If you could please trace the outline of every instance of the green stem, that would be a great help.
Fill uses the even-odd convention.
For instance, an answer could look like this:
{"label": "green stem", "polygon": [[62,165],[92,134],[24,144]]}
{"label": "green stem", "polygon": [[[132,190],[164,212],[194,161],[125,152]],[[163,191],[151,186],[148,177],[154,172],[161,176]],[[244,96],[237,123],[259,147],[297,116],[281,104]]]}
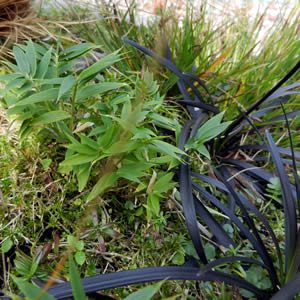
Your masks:
{"label": "green stem", "polygon": [[71,99],[71,119],[70,128],[73,132],[74,119],[75,115],[75,102],[77,91],[78,84],[76,83],[74,87]]}

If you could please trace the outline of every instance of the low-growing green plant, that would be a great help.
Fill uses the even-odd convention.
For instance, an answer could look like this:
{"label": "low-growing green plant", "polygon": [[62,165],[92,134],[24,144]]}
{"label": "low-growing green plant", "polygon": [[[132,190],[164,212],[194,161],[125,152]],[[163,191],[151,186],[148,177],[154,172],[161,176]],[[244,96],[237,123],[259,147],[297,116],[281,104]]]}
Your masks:
{"label": "low-growing green plant", "polygon": [[[109,76],[104,77],[99,73],[121,59],[120,55],[116,52],[108,55],[78,74],[76,67],[76,60],[96,47],[89,44],[82,44],[60,51],[44,47],[29,41],[26,46],[17,44],[14,48],[14,55],[18,64],[6,63],[15,73],[3,76],[0,79],[8,82],[3,93],[8,115],[13,117],[14,121],[20,123],[19,133],[22,140],[33,132],[55,140],[67,149],[64,160],[60,164],[58,171],[62,173],[72,172],[77,178],[79,192],[83,191],[88,182],[91,172],[100,167],[99,178],[87,198],[88,202],[96,197],[107,187],[111,186],[119,178],[124,178],[139,184],[138,191],[146,189],[148,194],[147,207],[149,221],[152,215],[159,216],[159,198],[174,186],[172,182],[172,173],[165,175],[154,171],[149,187],[142,183],[140,179],[145,176],[150,176],[149,171],[153,167],[159,164],[164,163],[170,168],[178,163],[179,159],[178,154],[184,154],[181,150],[164,141],[152,124],[174,130],[178,123],[157,113],[163,102],[163,98],[158,92],[158,85],[154,82],[151,74],[146,72],[143,79],[137,78],[131,82],[134,86],[113,80],[107,80]],[[107,92],[119,90],[112,94]]]}

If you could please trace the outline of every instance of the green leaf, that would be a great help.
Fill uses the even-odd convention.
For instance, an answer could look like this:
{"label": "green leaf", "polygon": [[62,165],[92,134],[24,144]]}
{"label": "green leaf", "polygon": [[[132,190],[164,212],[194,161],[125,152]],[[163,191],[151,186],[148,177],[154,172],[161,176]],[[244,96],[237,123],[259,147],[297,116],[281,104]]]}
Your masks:
{"label": "green leaf", "polygon": [[153,194],[149,194],[147,198],[147,206],[151,211],[154,216],[159,216],[160,210],[159,197]]}
{"label": "green leaf", "polygon": [[105,92],[117,89],[125,85],[126,84],[115,82],[103,82],[105,83],[101,83],[89,85],[79,90],[76,96],[76,101],[80,101],[88,98],[89,97],[95,96]]}
{"label": "green leaf", "polygon": [[39,64],[38,65],[36,74],[36,78],[43,79],[45,76],[48,70],[51,59],[52,51],[52,46],[43,56]]}
{"label": "green leaf", "polygon": [[47,124],[63,120],[71,117],[70,114],[64,111],[59,111],[53,111],[45,113],[33,120],[31,124],[32,126],[36,125],[40,125]]}
{"label": "green leaf", "polygon": [[133,163],[125,164],[122,167],[118,169],[117,173],[119,177],[125,178],[132,181],[140,183],[140,181],[138,178],[146,175],[145,171],[144,173],[143,171],[151,167],[152,165],[147,163],[139,162],[131,162]]}
{"label": "green leaf", "polygon": [[212,244],[208,243],[204,246],[206,256],[208,260],[210,260],[214,259],[216,255],[216,251],[214,246]]}
{"label": "green leaf", "polygon": [[59,90],[58,97],[59,98],[69,91],[73,87],[76,82],[77,79],[74,76],[70,75],[66,77],[63,80]]}
{"label": "green leaf", "polygon": [[11,274],[10,276],[11,276],[13,280],[16,284],[22,293],[29,299],[51,300],[55,300],[55,298],[47,293],[43,294],[43,292],[41,288],[23,280],[23,279],[18,278]]}
{"label": "green leaf", "polygon": [[84,54],[88,52],[94,48],[96,48],[96,47],[88,43],[79,43],[81,44],[74,45],[66,49],[60,53],[60,59],[67,61],[72,60],[84,55]]}
{"label": "green leaf", "polygon": [[124,299],[125,300],[139,300],[137,299],[149,300],[157,293],[164,282],[165,281],[162,281],[157,283],[138,290],[138,291],[131,294]]}
{"label": "green leaf", "polygon": [[22,100],[15,104],[15,106],[33,104],[43,102],[53,99],[56,99],[58,95],[59,89],[57,88],[52,88],[54,89],[50,89],[37,93],[35,93],[28,97]]}
{"label": "green leaf", "polygon": [[19,78],[24,76],[20,74],[19,74],[9,74],[1,76],[0,77],[0,81],[9,81]]}
{"label": "green leaf", "polygon": [[41,162],[44,169],[44,170],[48,170],[48,169],[52,162],[52,159],[43,159]]}
{"label": "green leaf", "polygon": [[81,251],[77,252],[75,254],[75,260],[79,265],[83,265],[85,263],[86,257],[85,253]]}
{"label": "green leaf", "polygon": [[204,155],[206,158],[210,159],[210,154],[205,146],[203,144],[197,147],[196,148],[200,154]]}
{"label": "green leaf", "polygon": [[73,260],[73,258],[71,254],[69,256],[69,272],[71,284],[72,289],[74,298],[76,300],[82,300],[86,299],[85,293],[83,287],[78,270],[77,269]]}
{"label": "green leaf", "polygon": [[87,199],[87,203],[88,202],[92,200],[103,192],[109,187],[113,185],[117,180],[119,178],[117,174],[115,172],[112,172],[104,174],[93,188]]}
{"label": "green leaf", "polygon": [[35,76],[37,68],[37,63],[36,58],[37,60],[36,54],[36,50],[35,50],[33,42],[30,40],[27,44],[26,51],[26,55],[28,63],[29,61],[30,70],[30,74],[33,78]]}
{"label": "green leaf", "polygon": [[223,132],[232,122],[231,121],[227,122],[221,123],[221,121],[225,112],[221,112],[210,119],[203,125],[199,128],[193,140],[197,141],[197,143],[203,143],[217,136]]}
{"label": "green leaf", "polygon": [[185,155],[185,152],[184,152],[178,148],[172,145],[162,141],[158,140],[154,140],[150,143],[154,146],[154,150],[155,149],[173,157],[177,159],[181,159],[177,156],[180,155],[178,154]]}
{"label": "green leaf", "polygon": [[84,79],[89,77],[96,76],[99,72],[115,63],[116,62],[120,60],[120,56],[118,55],[117,54],[118,51],[117,51],[108,55],[101,59],[97,62],[88,68],[81,72],[79,76],[78,77],[78,81],[80,81]]}
{"label": "green leaf", "polygon": [[75,154],[67,158],[62,162],[61,161],[60,166],[66,166],[73,165],[71,166],[78,165],[79,165],[87,163],[97,159],[98,155],[93,156],[89,155],[81,154]]}
{"label": "green leaf", "polygon": [[179,252],[180,253],[176,253],[174,257],[172,259],[172,263],[176,265],[183,265],[185,261],[185,257],[184,254]]}
{"label": "green leaf", "polygon": [[12,248],[13,244],[12,240],[10,239],[8,239],[4,241],[1,246],[1,251],[2,253],[6,253]]}
{"label": "green leaf", "polygon": [[25,54],[18,46],[14,46],[13,49],[14,56],[16,60],[18,67],[21,72],[21,73],[25,74],[29,74],[30,70],[30,66],[29,65]]}
{"label": "green leaf", "polygon": [[159,194],[166,192],[172,188],[177,183],[173,182],[172,183],[172,179],[174,174],[170,172],[171,173],[167,173],[160,177],[159,178],[155,183],[153,187],[153,191]]}
{"label": "green leaf", "polygon": [[79,192],[82,192],[86,185],[88,181],[90,174],[91,169],[91,165],[88,163],[83,166],[79,166],[81,167],[79,172],[77,174],[78,184],[78,188]]}
{"label": "green leaf", "polygon": [[80,136],[81,142],[82,144],[87,145],[91,148],[98,152],[100,148],[97,142],[90,138],[82,134],[78,134],[79,138]]}
{"label": "green leaf", "polygon": [[77,144],[71,144],[64,146],[67,148],[71,150],[80,154],[95,156],[97,156],[98,152],[98,151],[95,150],[86,145],[81,144],[77,143],[79,144],[75,143]]}

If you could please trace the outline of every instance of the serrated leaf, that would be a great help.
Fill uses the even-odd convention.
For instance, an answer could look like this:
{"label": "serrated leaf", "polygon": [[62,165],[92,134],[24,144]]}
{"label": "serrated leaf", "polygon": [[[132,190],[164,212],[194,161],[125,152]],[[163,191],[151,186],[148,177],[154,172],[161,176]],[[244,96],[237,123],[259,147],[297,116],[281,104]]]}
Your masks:
{"label": "serrated leaf", "polygon": [[41,115],[32,121],[31,125],[33,126],[47,124],[63,120],[71,117],[70,114],[64,111],[59,111],[59,110],[57,111],[53,111],[45,113]]}
{"label": "serrated leaf", "polygon": [[62,82],[59,90],[58,97],[59,98],[69,91],[75,84],[77,79],[72,75],[68,75],[70,76],[65,77]]}
{"label": "serrated leaf", "polygon": [[69,256],[69,272],[71,284],[73,295],[75,300],[82,300],[86,299],[86,298],[83,287],[78,270],[77,269],[73,260],[73,258],[71,254]]}
{"label": "serrated leaf", "polygon": [[52,99],[56,99],[57,98],[59,89],[57,88],[52,88],[54,89],[49,89],[38,93],[32,94],[32,95],[28,97],[23,99],[14,105],[17,106],[22,105],[26,105],[38,103],[47,101]]}
{"label": "serrated leaf", "polygon": [[84,79],[89,77],[96,76],[99,72],[115,63],[116,62],[120,60],[120,56],[116,54],[118,53],[116,52],[115,52],[108,55],[101,59],[97,62],[88,68],[81,72],[79,76],[78,77],[78,81],[80,81]]}

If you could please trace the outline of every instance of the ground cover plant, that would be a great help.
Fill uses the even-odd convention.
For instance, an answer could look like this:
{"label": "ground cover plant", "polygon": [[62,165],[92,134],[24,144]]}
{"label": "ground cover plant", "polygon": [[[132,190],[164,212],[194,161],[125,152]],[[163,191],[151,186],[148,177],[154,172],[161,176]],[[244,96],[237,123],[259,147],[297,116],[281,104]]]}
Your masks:
{"label": "ground cover plant", "polygon": [[[34,204],[38,210],[44,200],[50,208],[50,223],[47,228],[52,235],[57,227],[57,216],[64,222],[67,218],[66,232],[54,234],[53,239],[43,236],[45,229],[32,233],[46,241],[36,253],[34,242],[28,257],[21,250],[14,261],[16,272],[11,277],[25,295],[30,298],[42,291],[26,282],[30,280],[45,280],[54,270],[71,280],[71,284],[53,286],[44,297],[66,298],[72,295],[82,300],[84,291],[89,294],[96,291],[135,283],[171,279],[189,280],[188,288],[197,291],[198,295],[213,299],[218,296],[268,298],[289,299],[297,293],[298,259],[297,225],[295,201],[299,195],[299,184],[297,172],[299,154],[292,145],[297,145],[297,122],[292,120],[300,111],[282,111],[281,104],[287,109],[296,107],[295,96],[298,83],[286,84],[291,76],[297,76],[299,62],[284,78],[253,105],[235,118],[232,113],[219,112],[224,106],[217,106],[209,95],[214,92],[192,73],[183,73],[173,62],[172,53],[165,44],[163,57],[132,41],[120,38],[120,43],[126,43],[154,58],[179,78],[177,84],[182,96],[178,103],[182,106],[167,106],[159,92],[159,86],[144,66],[141,75],[123,74],[117,77],[114,69],[107,67],[127,60],[126,52],[133,48],[128,46],[104,57],[84,71],[79,70],[75,60],[95,49],[94,45],[86,43],[60,51],[60,46],[39,45],[30,41],[23,45],[15,45],[16,65],[7,64],[16,73],[1,78],[7,82],[6,89],[2,91],[7,112],[20,122],[19,135],[27,149],[34,149],[33,136],[49,146],[49,153],[39,161],[47,175],[48,196],[37,194]],[[71,251],[83,276],[97,275],[94,269],[85,269],[85,263],[93,265],[87,250],[93,250],[95,239],[102,255],[106,255],[105,247],[122,251],[115,243],[119,228],[108,221],[113,214],[115,221],[122,216],[128,225],[141,226],[143,217],[150,226],[146,228],[145,233],[163,238],[153,238],[147,247],[152,250],[168,242],[167,234],[171,234],[170,259],[155,257],[147,266],[168,265],[186,265],[141,269],[136,269],[139,265],[130,265],[131,270],[86,278],[81,289]],[[184,232],[182,238],[173,232],[179,228],[170,225],[178,221],[179,213],[174,216],[166,214],[161,202],[169,198],[183,210],[191,244]],[[2,250],[8,257],[16,239],[31,240],[7,228]],[[5,175],[4,194],[15,200],[19,207],[26,206],[24,194],[15,196],[10,190],[12,186],[9,176]],[[61,202],[72,198],[72,203],[66,205],[63,214],[77,207],[77,211],[66,218],[51,201],[62,190]],[[275,145],[267,127],[277,137],[284,127],[291,151]],[[195,286],[191,280],[219,281],[235,285],[232,290],[222,284],[219,291],[213,284]],[[161,291],[162,295],[184,296],[179,287],[169,287],[169,291]],[[154,294],[165,282],[136,292]],[[185,106],[192,120],[179,116]],[[124,207],[128,212],[116,214],[117,205]],[[278,175],[272,172],[270,153]],[[123,261],[120,265],[123,270],[127,261],[120,251]],[[107,264],[109,272],[121,270]],[[28,150],[24,152],[24,161],[29,157]],[[48,288],[54,281],[50,280],[44,287]],[[179,193],[173,187],[179,182]],[[174,88],[168,87],[169,92],[174,95]],[[196,87],[203,87],[204,95]],[[64,195],[64,184],[69,184]],[[111,295],[124,298],[122,294]],[[61,252],[64,257],[59,261]],[[5,151],[10,148],[3,145]]]}

